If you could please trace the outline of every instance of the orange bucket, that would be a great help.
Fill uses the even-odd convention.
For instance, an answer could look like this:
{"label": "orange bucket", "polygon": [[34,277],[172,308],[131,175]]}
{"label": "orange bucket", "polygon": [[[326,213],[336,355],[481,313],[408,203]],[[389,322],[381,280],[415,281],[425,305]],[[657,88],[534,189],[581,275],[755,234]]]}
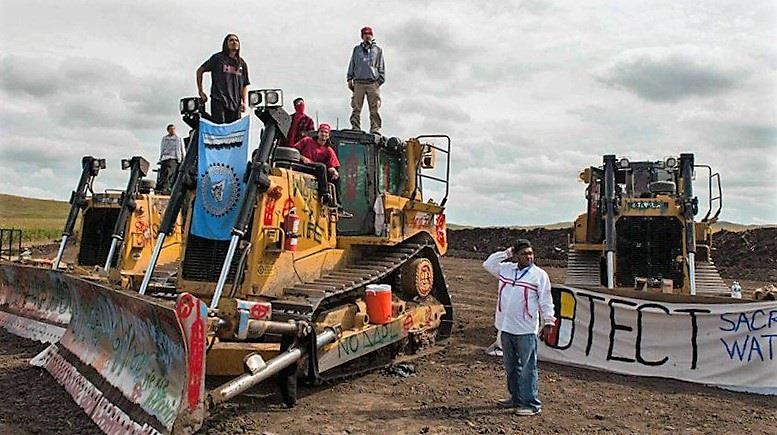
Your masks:
{"label": "orange bucket", "polygon": [[390,322],[392,317],[392,293],[391,286],[386,284],[372,284],[367,286],[365,296],[365,301],[370,324],[386,324]]}

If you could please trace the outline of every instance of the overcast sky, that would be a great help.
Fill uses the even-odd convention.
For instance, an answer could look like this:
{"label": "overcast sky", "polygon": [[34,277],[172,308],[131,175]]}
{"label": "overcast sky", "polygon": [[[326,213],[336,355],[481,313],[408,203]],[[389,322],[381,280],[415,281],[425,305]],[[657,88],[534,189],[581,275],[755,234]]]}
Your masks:
{"label": "overcast sky", "polygon": [[[384,134],[403,137],[442,132],[453,138],[452,179],[448,210],[449,222],[476,225],[525,225],[568,221],[584,210],[584,186],[575,180],[580,168],[601,164],[602,154],[657,159],[682,152],[696,152],[697,162],[711,165],[722,174],[725,207],[720,218],[741,223],[777,223],[777,7],[770,1],[499,1],[259,2],[60,1],[0,1],[0,192],[66,200],[77,182],[82,154],[109,158],[110,169],[99,176],[97,188],[124,188],[128,176],[119,169],[119,159],[140,154],[155,163],[164,127],[171,122],[186,130],[177,113],[179,97],[196,95],[194,71],[210,55],[219,50],[226,33],[238,33],[254,88],[283,88],[290,111],[292,97],[305,96],[311,116],[346,127],[350,109],[344,74],[362,25],[371,25],[385,56],[387,81],[382,89]],[[706,184],[699,176],[697,190]]]}

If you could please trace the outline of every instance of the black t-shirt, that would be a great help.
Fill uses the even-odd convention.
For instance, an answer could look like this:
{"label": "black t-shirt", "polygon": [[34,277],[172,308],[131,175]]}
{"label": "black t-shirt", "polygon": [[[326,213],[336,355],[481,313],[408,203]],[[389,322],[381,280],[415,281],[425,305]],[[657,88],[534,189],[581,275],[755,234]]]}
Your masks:
{"label": "black t-shirt", "polygon": [[239,110],[241,98],[241,91],[244,86],[250,85],[248,69],[247,64],[241,59],[237,60],[233,59],[221,52],[213,54],[201,67],[206,71],[211,72],[211,80],[210,99],[221,102],[227,109],[235,111]]}

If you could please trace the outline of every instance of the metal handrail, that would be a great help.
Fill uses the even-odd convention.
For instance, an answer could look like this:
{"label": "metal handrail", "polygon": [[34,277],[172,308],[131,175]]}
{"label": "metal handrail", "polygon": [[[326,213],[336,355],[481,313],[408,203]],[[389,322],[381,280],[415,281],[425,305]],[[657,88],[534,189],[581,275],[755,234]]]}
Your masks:
{"label": "metal handrail", "polygon": [[[722,193],[720,177],[718,172],[713,173],[710,165],[694,165],[694,168],[705,168],[708,172],[708,210],[701,222],[705,222],[709,219],[713,209],[713,202],[717,200],[717,208],[712,218],[713,219],[717,219],[722,209]],[[718,194],[717,196],[713,196],[713,179],[716,179]]]}
{"label": "metal handrail", "polygon": [[713,200],[718,200],[718,207],[712,219],[717,219],[722,209],[722,192],[720,174],[717,172],[710,177],[712,178],[716,178],[718,191],[718,196],[711,199],[711,204]]}
{"label": "metal handrail", "polygon": [[441,138],[446,139],[446,150],[431,143],[425,145],[446,154],[446,174],[444,180],[440,178],[429,175],[423,174],[420,165],[420,160],[423,156],[419,157],[419,161],[416,163],[417,173],[417,184],[423,191],[422,183],[422,179],[425,178],[440,182],[445,185],[445,194],[439,205],[441,206],[445,206],[449,193],[450,167],[450,158],[451,140],[448,135],[422,135],[415,138],[420,141],[421,139],[430,138]]}

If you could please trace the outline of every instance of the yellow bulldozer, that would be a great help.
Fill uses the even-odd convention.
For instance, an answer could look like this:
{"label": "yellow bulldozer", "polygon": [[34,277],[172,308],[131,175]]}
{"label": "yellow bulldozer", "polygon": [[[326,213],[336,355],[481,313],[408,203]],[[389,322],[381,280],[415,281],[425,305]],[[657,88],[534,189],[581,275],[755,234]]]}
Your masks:
{"label": "yellow bulldozer", "polygon": [[[57,253],[54,259],[32,259],[32,263],[63,271],[88,280],[106,283],[120,287],[137,289],[149,263],[153,241],[159,228],[161,218],[167,204],[168,196],[151,192],[149,181],[143,178],[148,174],[149,164],[143,157],[137,156],[122,160],[122,168],[130,172],[129,181],[125,190],[108,189],[104,192],[94,192],[93,183],[100,171],[106,168],[106,159],[84,156],[81,161],[82,172],[76,189],[71,192],[70,207]],[[30,322],[11,313],[0,313],[0,325],[12,332],[23,337],[49,343],[57,342],[64,333],[70,318],[70,310],[64,308],[50,314],[49,322],[38,322],[34,312]],[[160,252],[159,259],[160,269],[155,277],[158,286],[163,286],[180,258],[181,250],[181,223],[179,218]],[[76,235],[76,225],[80,236],[74,261],[66,264],[62,261],[67,242]],[[48,297],[61,298],[61,294],[44,292],[39,295],[37,303],[43,303]],[[0,304],[6,306],[9,299],[0,299]],[[31,262],[26,259],[20,259],[22,264]],[[11,298],[10,293],[0,297]]]}
{"label": "yellow bulldozer", "polygon": [[[230,125],[215,125],[203,119],[203,102],[195,97],[181,100],[183,120],[195,130],[174,185],[143,280],[137,292],[84,279],[61,271],[15,265],[0,266],[0,322],[21,322],[32,328],[58,323],[67,325],[63,336],[32,361],[47,369],[102,430],[108,433],[192,433],[201,427],[209,410],[270,378],[279,378],[284,403],[294,405],[298,377],[314,383],[384,366],[400,353],[413,353],[451,335],[454,312],[438,257],[448,250],[444,210],[448,194],[450,139],[446,136],[421,136],[405,140],[348,130],[332,132],[331,142],[341,162],[339,188],[321,166],[302,164],[297,150],[276,146],[289,130],[291,117],[282,109],[282,90],[250,91],[250,104],[264,128],[242,177],[235,176],[237,166],[219,162],[205,164],[211,152],[236,148],[248,117]],[[155,285],[151,277],[183,203],[188,203],[184,221],[183,251],[173,291],[166,285]],[[233,212],[228,238],[203,236],[201,226]],[[436,201],[424,195],[423,183],[439,183],[445,190]],[[206,392],[205,375],[232,376],[229,381]],[[438,157],[445,159],[444,175],[439,175]]]}
{"label": "yellow bulldozer", "polygon": [[[696,165],[693,153],[667,157],[660,161],[632,161],[612,155],[604,155],[602,167],[589,167],[580,172],[579,178],[586,186],[587,211],[576,218],[569,251],[566,284],[576,286],[639,288],[659,287],[664,291],[691,295],[727,293],[727,289],[712,260],[712,225],[717,221],[722,205],[720,175],[707,165]],[[693,192],[697,168],[706,172],[707,212],[698,223],[694,217],[698,212],[698,199]]]}
{"label": "yellow bulldozer", "polygon": [[[139,155],[122,161],[122,169],[130,171],[127,187],[123,191],[110,189],[103,192],[94,192],[92,185],[100,170],[106,167],[106,160],[84,155],[82,159],[82,171],[77,188],[71,194],[70,202],[71,206],[63,231],[59,249],[51,267],[59,270],[66,243],[73,236],[78,216],[81,211],[80,238],[76,261],[66,266],[69,272],[95,279],[110,279],[113,283],[130,288],[138,288],[151,256],[152,248],[169,196],[152,192],[150,180],[143,178],[148,174],[149,162]],[[163,266],[174,265],[180,259],[181,247],[181,223],[178,219],[177,226],[161,251],[158,264]]]}

